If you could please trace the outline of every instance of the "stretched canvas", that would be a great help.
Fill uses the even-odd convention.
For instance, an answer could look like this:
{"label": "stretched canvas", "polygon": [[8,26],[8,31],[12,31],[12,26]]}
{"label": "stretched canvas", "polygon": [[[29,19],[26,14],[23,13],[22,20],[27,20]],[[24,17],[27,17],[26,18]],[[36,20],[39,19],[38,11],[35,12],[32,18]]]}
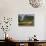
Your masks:
{"label": "stretched canvas", "polygon": [[19,14],[18,17],[18,25],[21,26],[34,26],[34,18],[33,14]]}

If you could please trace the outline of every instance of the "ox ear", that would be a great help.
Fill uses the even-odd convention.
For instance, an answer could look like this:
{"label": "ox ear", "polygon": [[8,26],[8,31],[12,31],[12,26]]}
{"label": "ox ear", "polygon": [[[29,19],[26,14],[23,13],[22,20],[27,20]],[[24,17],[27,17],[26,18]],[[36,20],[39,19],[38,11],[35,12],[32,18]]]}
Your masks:
{"label": "ox ear", "polygon": [[29,0],[29,4],[33,7],[36,8],[40,7],[43,0]]}

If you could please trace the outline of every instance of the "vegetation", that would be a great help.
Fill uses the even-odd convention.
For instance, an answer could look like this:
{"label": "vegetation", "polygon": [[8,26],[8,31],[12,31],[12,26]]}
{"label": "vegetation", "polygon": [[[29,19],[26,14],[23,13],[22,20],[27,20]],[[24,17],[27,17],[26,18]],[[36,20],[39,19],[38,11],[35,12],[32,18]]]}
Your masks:
{"label": "vegetation", "polygon": [[18,25],[22,26],[26,26],[24,25],[29,26],[33,26],[34,24],[34,16],[29,16],[25,15],[23,19],[24,20],[20,20],[22,19],[22,16],[18,16]]}

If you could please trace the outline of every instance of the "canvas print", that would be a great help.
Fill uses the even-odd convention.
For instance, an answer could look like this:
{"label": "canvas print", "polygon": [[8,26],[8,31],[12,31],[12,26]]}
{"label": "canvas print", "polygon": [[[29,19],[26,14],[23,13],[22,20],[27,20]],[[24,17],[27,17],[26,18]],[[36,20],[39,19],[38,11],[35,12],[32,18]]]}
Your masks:
{"label": "canvas print", "polygon": [[19,14],[18,17],[18,25],[21,26],[34,26],[34,18],[33,14]]}

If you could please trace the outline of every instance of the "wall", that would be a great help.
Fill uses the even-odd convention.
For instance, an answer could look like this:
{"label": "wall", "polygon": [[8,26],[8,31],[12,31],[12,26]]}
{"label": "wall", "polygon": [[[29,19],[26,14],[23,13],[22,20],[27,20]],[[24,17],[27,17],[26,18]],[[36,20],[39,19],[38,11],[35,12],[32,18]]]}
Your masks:
{"label": "wall", "polygon": [[[40,7],[40,8],[34,8],[30,6],[29,1],[28,0],[0,0],[0,17],[6,16],[6,17],[12,17],[13,19],[12,25],[10,29],[10,31],[8,31],[8,34],[10,34],[10,37],[13,37],[13,39],[16,39],[16,40],[26,40],[29,39],[29,37],[31,37],[35,34],[37,35],[37,39],[39,39],[39,40],[44,40],[45,39],[45,35],[46,33],[45,33],[45,15],[46,15],[45,11],[46,12],[46,8],[45,8],[45,5],[43,4],[43,7]],[[22,27],[20,26],[20,27],[18,26],[18,14],[36,14],[34,16],[35,17],[35,22],[34,22],[35,23],[35,26],[27,26],[27,27],[25,26],[25,27]],[[0,39],[2,39],[3,38],[4,39],[4,37],[0,36]],[[2,31],[1,31],[0,35],[2,35]],[[4,34],[4,33],[3,33]],[[44,33],[45,33],[45,34]]]}

